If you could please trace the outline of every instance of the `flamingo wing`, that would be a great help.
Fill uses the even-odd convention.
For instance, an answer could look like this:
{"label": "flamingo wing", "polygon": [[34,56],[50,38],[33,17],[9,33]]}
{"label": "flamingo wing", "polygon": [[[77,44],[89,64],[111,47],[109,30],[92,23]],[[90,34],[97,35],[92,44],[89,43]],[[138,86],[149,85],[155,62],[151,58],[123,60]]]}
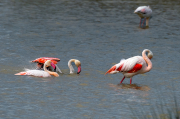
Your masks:
{"label": "flamingo wing", "polygon": [[134,68],[127,72],[129,73],[133,73],[138,71],[142,68],[142,64],[137,64],[133,67]]}
{"label": "flamingo wing", "polygon": [[149,6],[142,6],[138,7],[135,11],[135,13],[147,14],[151,14],[152,12],[152,11]]}
{"label": "flamingo wing", "polygon": [[123,58],[120,62],[120,63],[117,64],[111,67],[105,74],[110,73],[112,74],[120,72],[124,72],[133,73],[139,71],[142,67],[141,61],[140,58],[142,57],[138,56],[134,56],[134,57],[124,60]]}
{"label": "flamingo wing", "polygon": [[129,58],[124,61],[123,64],[122,69],[121,67],[121,72],[126,72],[133,73],[138,71],[142,68],[141,59],[140,58],[142,57],[136,56]]}
{"label": "flamingo wing", "polygon": [[30,62],[42,63],[44,64],[47,60],[51,60],[54,64],[56,64],[61,60],[59,58],[47,57],[42,57],[38,58],[34,60],[33,60]]}
{"label": "flamingo wing", "polygon": [[148,12],[146,8],[144,8],[139,11],[139,12],[143,14],[147,14],[147,12]]}

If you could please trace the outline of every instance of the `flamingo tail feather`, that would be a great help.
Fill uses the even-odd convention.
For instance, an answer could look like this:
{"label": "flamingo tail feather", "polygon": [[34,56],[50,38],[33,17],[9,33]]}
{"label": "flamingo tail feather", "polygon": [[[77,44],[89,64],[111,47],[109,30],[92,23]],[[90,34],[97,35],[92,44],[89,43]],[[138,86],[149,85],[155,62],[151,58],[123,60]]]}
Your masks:
{"label": "flamingo tail feather", "polygon": [[15,75],[26,75],[28,73],[26,72],[21,72],[14,74]]}
{"label": "flamingo tail feather", "polygon": [[107,73],[111,73],[111,72],[116,70],[116,66],[112,66],[105,74],[106,76]]}

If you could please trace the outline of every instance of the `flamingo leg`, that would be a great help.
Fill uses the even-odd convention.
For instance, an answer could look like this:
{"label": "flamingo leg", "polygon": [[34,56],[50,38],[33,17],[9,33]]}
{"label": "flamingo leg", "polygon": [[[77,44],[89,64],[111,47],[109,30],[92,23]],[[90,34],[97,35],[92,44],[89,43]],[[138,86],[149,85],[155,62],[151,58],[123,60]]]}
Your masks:
{"label": "flamingo leg", "polygon": [[120,83],[121,84],[125,78],[125,76],[124,76]]}
{"label": "flamingo leg", "polygon": [[144,23],[146,19],[144,18],[142,25],[143,27],[144,25]]}
{"label": "flamingo leg", "polygon": [[130,78],[130,85],[132,82],[132,78]]}

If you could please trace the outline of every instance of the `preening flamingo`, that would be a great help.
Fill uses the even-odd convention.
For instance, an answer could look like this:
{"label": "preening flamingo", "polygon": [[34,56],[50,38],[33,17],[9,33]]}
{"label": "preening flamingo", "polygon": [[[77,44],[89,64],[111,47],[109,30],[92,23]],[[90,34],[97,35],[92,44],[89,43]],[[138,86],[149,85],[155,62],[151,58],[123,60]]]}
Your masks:
{"label": "preening flamingo", "polygon": [[[63,73],[61,71],[56,64],[58,64],[56,63],[60,61],[60,59],[51,57],[41,57],[39,58],[38,58],[30,62],[41,63],[42,63],[42,64],[46,62],[44,61],[51,60],[52,61],[51,66],[55,69],[56,67],[56,72],[58,72]],[[77,73],[78,75],[81,71],[81,62],[79,60],[75,59],[71,59],[70,61],[69,59],[68,66],[70,70],[70,74],[74,73],[74,69],[72,65],[71,64],[73,61],[78,68],[78,72]]]}
{"label": "preening flamingo", "polygon": [[[150,59],[153,57],[153,53],[148,49],[144,49],[142,53],[142,56],[136,56],[129,58],[125,60],[126,59],[121,59],[120,63],[116,64],[109,69],[105,74],[109,73],[112,74],[119,73],[119,72],[123,74],[124,76],[120,83],[121,84],[125,78],[126,76],[126,78],[130,78],[130,85],[132,82],[132,78],[134,75],[141,74],[148,72],[152,69],[152,63]],[[145,54],[148,53],[147,55]]]}
{"label": "preening flamingo", "polygon": [[142,24],[144,27],[144,23],[146,19],[146,27],[149,27],[149,20],[152,16],[152,11],[150,7],[148,6],[141,6],[137,8],[134,12],[135,14],[139,15],[140,19],[141,17],[140,22],[140,28],[141,26],[141,20],[144,19]]}
{"label": "preening flamingo", "polygon": [[33,62],[40,63],[44,63],[48,60],[51,60],[54,64],[58,64],[56,63],[60,61],[60,59],[59,58],[47,57],[42,57],[38,58],[34,60],[30,61]]}
{"label": "preening flamingo", "polygon": [[[51,64],[50,68],[51,68],[51,71],[53,69],[55,71],[60,73],[62,73],[58,66],[56,65],[60,60],[59,58],[53,58],[53,57],[41,57],[31,61],[31,62],[38,63],[38,64],[40,63],[40,64],[44,64],[47,60],[51,60],[52,63]],[[39,67],[38,69],[40,69]],[[43,68],[43,67],[42,68]],[[52,67],[52,68],[51,67]]]}
{"label": "preening flamingo", "polygon": [[51,66],[52,62],[51,60],[47,60],[44,64],[44,68],[43,66],[44,70],[45,71],[41,70],[26,70],[26,71],[15,74],[16,75],[26,75],[40,77],[51,77],[51,75],[55,76],[56,77],[60,76],[55,72],[48,71],[46,67]]}
{"label": "preening flamingo", "polygon": [[81,72],[81,62],[79,60],[75,59],[70,59],[68,62],[68,66],[70,70],[70,74],[73,74],[74,73],[74,69],[71,63],[74,62],[78,69],[77,75],[78,74]]}

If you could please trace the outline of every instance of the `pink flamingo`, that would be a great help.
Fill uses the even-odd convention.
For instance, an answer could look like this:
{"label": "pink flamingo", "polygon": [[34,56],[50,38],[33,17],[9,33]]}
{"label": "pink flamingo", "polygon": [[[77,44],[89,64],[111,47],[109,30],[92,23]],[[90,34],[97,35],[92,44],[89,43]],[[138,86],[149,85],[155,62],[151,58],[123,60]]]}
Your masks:
{"label": "pink flamingo", "polygon": [[39,58],[38,58],[34,60],[30,61],[32,62],[39,63],[43,63],[44,64],[47,60],[51,60],[54,64],[58,64],[56,63],[60,61],[60,59],[59,58],[49,57],[41,57]]}
{"label": "pink flamingo", "polygon": [[152,11],[150,7],[148,6],[141,6],[137,8],[134,12],[136,14],[141,18],[140,21],[140,27],[141,25],[141,21],[144,17],[143,24],[142,24],[143,26],[146,18],[146,27],[150,26],[149,25],[149,20],[152,16]]}
{"label": "pink flamingo", "polygon": [[58,73],[54,72],[48,71],[46,67],[51,66],[52,62],[51,60],[47,60],[44,64],[44,68],[43,66],[44,71],[42,70],[26,70],[26,71],[15,74],[16,75],[26,75],[40,77],[51,77],[51,75],[56,76],[54,77],[59,77]]}
{"label": "pink flamingo", "polygon": [[43,64],[48,60],[51,60],[52,61],[51,66],[51,68],[52,66],[51,71],[52,69],[56,72],[62,73],[58,66],[56,64],[61,60],[59,58],[49,57],[41,57],[39,58],[38,58],[34,60],[33,60],[30,62],[38,63],[37,66],[38,66],[37,69],[39,69],[43,68]]}
{"label": "pink flamingo", "polygon": [[[141,74],[148,72],[152,69],[152,64],[150,60],[153,56],[153,53],[148,49],[144,49],[142,53],[142,56],[136,56],[126,59],[127,60],[123,59],[119,62],[121,63],[116,64],[109,69],[105,74],[110,73],[110,74],[114,74],[120,72],[124,75],[124,76],[120,83],[121,84],[125,78],[126,76],[126,78],[130,78],[130,85],[132,82],[132,78],[134,75]],[[146,56],[146,52],[148,53]]]}
{"label": "pink flamingo", "polygon": [[[51,60],[52,61],[51,65],[55,70],[56,68],[56,72],[58,72],[63,73],[61,71],[56,64],[57,64],[58,61],[59,63],[60,59],[51,57],[41,57],[39,58],[38,58],[30,62],[32,62],[44,64],[47,60]],[[68,62],[68,66],[70,70],[70,74],[73,74],[74,73],[74,69],[71,63],[74,62],[76,66],[78,69],[77,74],[80,74],[81,70],[81,62],[79,60],[75,59],[70,59]]]}
{"label": "pink flamingo", "polygon": [[[43,64],[48,60],[51,60],[52,61],[51,65],[55,70],[56,68],[56,72],[63,73],[61,71],[56,64],[58,64],[56,63],[60,61],[60,59],[51,57],[41,57],[39,58],[38,58],[34,60],[30,61],[33,62]],[[68,66],[70,70],[70,74],[73,74],[74,73],[74,69],[71,63],[74,62],[76,66],[78,69],[77,73],[78,75],[81,71],[81,62],[79,60],[75,59],[70,59],[68,62]]]}

